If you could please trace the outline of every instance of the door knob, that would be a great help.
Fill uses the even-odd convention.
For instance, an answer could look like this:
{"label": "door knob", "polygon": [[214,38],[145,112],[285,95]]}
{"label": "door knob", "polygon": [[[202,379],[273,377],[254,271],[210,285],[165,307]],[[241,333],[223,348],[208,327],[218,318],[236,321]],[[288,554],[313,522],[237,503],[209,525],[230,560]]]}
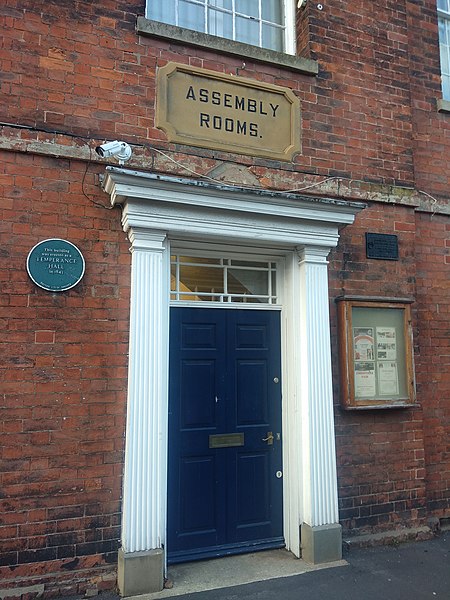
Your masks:
{"label": "door knob", "polygon": [[270,432],[267,432],[267,437],[262,439],[262,441],[267,442],[267,445],[273,445],[274,436],[273,435],[272,431],[268,431]]}

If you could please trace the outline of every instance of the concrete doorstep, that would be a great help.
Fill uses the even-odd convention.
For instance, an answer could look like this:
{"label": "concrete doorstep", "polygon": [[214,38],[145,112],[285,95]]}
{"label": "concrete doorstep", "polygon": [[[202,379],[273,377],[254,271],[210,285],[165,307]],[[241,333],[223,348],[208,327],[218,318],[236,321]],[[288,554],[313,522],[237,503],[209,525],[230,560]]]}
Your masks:
{"label": "concrete doorstep", "polygon": [[168,575],[169,585],[173,584],[172,588],[151,594],[129,597],[130,600],[154,600],[161,599],[198,592],[225,588],[283,577],[288,577],[329,568],[347,566],[347,561],[343,560],[316,565],[309,565],[286,550],[280,549],[247,554],[169,566]]}

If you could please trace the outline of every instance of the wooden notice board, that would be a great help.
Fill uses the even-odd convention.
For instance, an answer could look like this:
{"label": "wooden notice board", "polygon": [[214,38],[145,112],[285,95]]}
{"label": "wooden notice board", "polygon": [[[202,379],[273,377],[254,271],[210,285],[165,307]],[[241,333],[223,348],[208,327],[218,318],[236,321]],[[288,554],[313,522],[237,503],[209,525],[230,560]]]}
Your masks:
{"label": "wooden notice board", "polygon": [[406,407],[415,405],[415,386],[412,347],[411,313],[409,300],[388,300],[342,297],[337,299],[338,311],[338,326],[340,365],[341,403],[346,410],[364,409],[397,408]]}

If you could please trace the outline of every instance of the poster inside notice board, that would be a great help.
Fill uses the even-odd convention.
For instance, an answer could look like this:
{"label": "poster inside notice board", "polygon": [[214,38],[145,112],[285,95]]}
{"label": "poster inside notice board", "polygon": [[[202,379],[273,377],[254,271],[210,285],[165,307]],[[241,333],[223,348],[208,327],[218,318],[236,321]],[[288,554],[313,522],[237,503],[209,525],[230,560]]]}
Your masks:
{"label": "poster inside notice board", "polygon": [[399,396],[399,378],[397,344],[397,332],[395,327],[383,327],[353,327],[353,341],[355,368],[355,397],[370,398],[380,396]]}

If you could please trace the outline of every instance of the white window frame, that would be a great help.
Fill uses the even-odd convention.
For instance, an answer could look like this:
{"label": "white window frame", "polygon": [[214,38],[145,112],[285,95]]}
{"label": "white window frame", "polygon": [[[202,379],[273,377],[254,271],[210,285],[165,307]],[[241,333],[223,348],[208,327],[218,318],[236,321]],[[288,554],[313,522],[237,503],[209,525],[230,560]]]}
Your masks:
{"label": "white window frame", "polygon": [[[280,25],[280,29],[284,29],[284,46],[283,53],[295,55],[295,0],[280,0],[281,4],[284,9],[284,25]],[[235,16],[244,16],[235,9],[235,0],[232,0],[232,10],[220,9],[217,2],[214,3],[210,0],[190,0],[193,4],[204,5],[205,15],[205,28],[196,30],[217,37],[221,37],[217,34],[210,33],[208,23],[208,8],[218,9],[232,16],[233,20],[233,41],[239,41],[235,39]],[[261,19],[257,19],[259,23],[259,44],[256,46],[269,50],[273,50],[262,45],[262,25],[265,23],[276,26],[277,24]],[[183,27],[183,23],[179,23],[178,0],[164,0],[167,2],[175,3],[175,23],[167,21],[168,24]],[[152,2],[158,2],[161,0],[146,0],[146,19],[154,20],[151,9]],[[261,7],[264,0],[259,0],[259,14],[261,15]]]}
{"label": "white window frame", "polygon": [[[442,89],[443,99],[449,101],[450,101],[450,38],[445,45],[440,35],[439,45],[440,47],[440,54]],[[441,8],[437,9],[439,23],[444,23],[447,28],[448,33],[450,37],[450,2],[447,2],[447,6],[448,10],[444,10]],[[445,52],[447,59],[448,71],[444,71],[442,57]]]}
{"label": "white window frame", "polygon": [[[279,307],[277,291],[279,285],[276,280],[272,289],[272,276],[279,280],[277,260],[251,258],[245,254],[220,254],[196,252],[184,252],[176,251],[171,254],[171,265],[175,271],[173,279],[171,277],[170,301],[171,305],[187,306],[188,305],[206,307],[211,306],[215,307],[219,306],[247,308],[258,307],[266,309],[270,307]],[[181,290],[181,282],[180,269],[185,265],[190,266],[214,268],[222,272],[224,291],[215,293],[191,291],[187,292]],[[267,274],[268,294],[234,294],[227,291],[227,273],[229,269],[258,272],[263,272]],[[217,263],[213,264],[202,262],[206,258],[212,258],[217,259]],[[193,295],[208,299],[196,300],[190,299]],[[236,265],[232,263],[246,261],[246,266]],[[193,258],[193,262],[184,262],[183,257]],[[258,302],[252,303],[255,298]],[[266,263],[264,267],[259,265]]]}

